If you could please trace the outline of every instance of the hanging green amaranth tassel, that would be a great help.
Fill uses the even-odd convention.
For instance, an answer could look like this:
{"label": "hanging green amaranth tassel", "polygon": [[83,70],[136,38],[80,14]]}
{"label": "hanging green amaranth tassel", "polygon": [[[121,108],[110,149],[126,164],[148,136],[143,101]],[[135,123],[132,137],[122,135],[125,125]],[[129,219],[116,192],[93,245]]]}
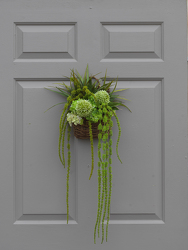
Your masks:
{"label": "hanging green amaranth tassel", "polygon": [[111,199],[112,183],[112,166],[111,168],[112,161],[112,157],[111,159],[112,153],[112,128],[111,126],[110,132],[109,147],[109,163],[108,172],[109,176],[108,179],[109,177],[109,182],[108,187],[109,185],[108,198],[107,214],[106,234],[106,241],[107,243],[108,233],[108,228],[110,216],[110,211]]}
{"label": "hanging green amaranth tassel", "polygon": [[88,121],[89,129],[90,138],[91,152],[91,156],[92,162],[91,167],[91,171],[89,179],[89,181],[91,177],[93,172],[94,166],[94,159],[93,144],[93,138],[92,129],[92,125],[90,121]]}
{"label": "hanging green amaranth tassel", "polygon": [[[61,156],[62,153],[62,159],[61,157],[60,159],[62,164],[64,167],[65,169],[65,162],[64,149],[65,135],[66,130],[68,122],[69,121],[66,121],[63,128],[62,129],[62,135],[60,139],[59,137],[59,152],[60,158]],[[60,151],[60,147],[62,147],[61,153]],[[62,142],[62,146],[61,144]]]}
{"label": "hanging green amaranth tassel", "polygon": [[94,242],[96,245],[96,232],[99,221],[100,213],[100,208],[101,192],[101,163],[99,160],[98,165],[98,205],[97,216],[94,232]]}
{"label": "hanging green amaranth tassel", "polygon": [[67,164],[68,162],[67,173],[67,191],[66,196],[67,212],[67,223],[68,225],[69,215],[69,179],[70,171],[71,159],[70,144],[70,136],[71,128],[72,127],[68,126],[68,132],[67,141],[68,155]]}
{"label": "hanging green amaranth tassel", "polygon": [[[66,116],[68,112],[67,110],[67,113],[66,110],[68,107],[68,105],[65,105],[62,113],[60,118],[59,127],[59,141],[58,148],[59,158],[62,164],[65,166],[64,155],[64,150],[62,153],[63,159],[62,161],[61,152],[61,145],[63,134],[65,123]],[[65,115],[65,111],[66,113]],[[63,142],[64,144],[64,141]]]}

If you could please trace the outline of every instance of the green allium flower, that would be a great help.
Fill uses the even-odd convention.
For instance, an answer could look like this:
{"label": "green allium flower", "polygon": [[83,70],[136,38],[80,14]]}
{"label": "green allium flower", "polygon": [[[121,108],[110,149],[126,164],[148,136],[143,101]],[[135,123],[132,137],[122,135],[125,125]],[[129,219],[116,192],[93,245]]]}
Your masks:
{"label": "green allium flower", "polygon": [[110,102],[110,98],[108,93],[104,90],[101,90],[97,92],[96,91],[95,95],[97,102],[100,104],[105,103],[103,104],[108,104]]}
{"label": "green allium flower", "polygon": [[87,100],[85,100],[79,99],[77,102],[75,109],[78,116],[82,117],[86,117],[87,116],[91,113],[92,109],[92,107],[91,103]]}

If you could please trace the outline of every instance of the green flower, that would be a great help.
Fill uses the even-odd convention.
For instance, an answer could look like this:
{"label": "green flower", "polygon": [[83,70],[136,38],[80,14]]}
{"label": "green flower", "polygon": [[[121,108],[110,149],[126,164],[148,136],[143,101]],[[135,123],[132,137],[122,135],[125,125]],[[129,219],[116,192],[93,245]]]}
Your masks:
{"label": "green flower", "polygon": [[92,104],[87,100],[85,100],[79,99],[77,102],[75,109],[78,116],[82,117],[86,117],[87,116],[91,113],[92,109]]}
{"label": "green flower", "polygon": [[101,90],[97,92],[96,91],[95,95],[97,102],[100,104],[105,103],[103,104],[108,104],[110,102],[110,98],[108,93],[104,90]]}
{"label": "green flower", "polygon": [[80,116],[70,113],[68,113],[67,116],[67,121],[68,121],[70,126],[72,126],[72,122],[74,125],[78,125],[78,124],[82,125],[83,124],[83,120]]}

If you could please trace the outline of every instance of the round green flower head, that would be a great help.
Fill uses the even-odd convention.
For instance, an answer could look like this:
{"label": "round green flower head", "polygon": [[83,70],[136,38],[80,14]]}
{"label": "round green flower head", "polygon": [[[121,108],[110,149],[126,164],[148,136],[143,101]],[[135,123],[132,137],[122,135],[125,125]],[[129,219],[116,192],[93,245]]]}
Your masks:
{"label": "round green flower head", "polygon": [[101,90],[97,92],[96,91],[95,95],[97,102],[100,104],[104,103],[107,104],[110,102],[110,98],[108,93],[104,90]]}
{"label": "round green flower head", "polygon": [[92,105],[89,101],[80,99],[80,100],[77,101],[75,109],[78,116],[82,117],[86,117],[87,116],[91,113],[92,109]]}

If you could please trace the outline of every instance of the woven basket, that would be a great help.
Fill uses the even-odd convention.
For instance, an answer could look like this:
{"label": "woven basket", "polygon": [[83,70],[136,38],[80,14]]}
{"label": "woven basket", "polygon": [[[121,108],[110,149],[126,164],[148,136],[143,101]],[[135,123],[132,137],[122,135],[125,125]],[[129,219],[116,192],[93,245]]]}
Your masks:
{"label": "woven basket", "polygon": [[[90,137],[89,130],[89,126],[87,121],[85,119],[83,125],[74,125],[73,123],[74,132],[74,136],[79,139],[89,139]],[[95,123],[92,123],[92,129],[93,139],[99,138],[98,137],[99,132],[98,128],[99,122]]]}

